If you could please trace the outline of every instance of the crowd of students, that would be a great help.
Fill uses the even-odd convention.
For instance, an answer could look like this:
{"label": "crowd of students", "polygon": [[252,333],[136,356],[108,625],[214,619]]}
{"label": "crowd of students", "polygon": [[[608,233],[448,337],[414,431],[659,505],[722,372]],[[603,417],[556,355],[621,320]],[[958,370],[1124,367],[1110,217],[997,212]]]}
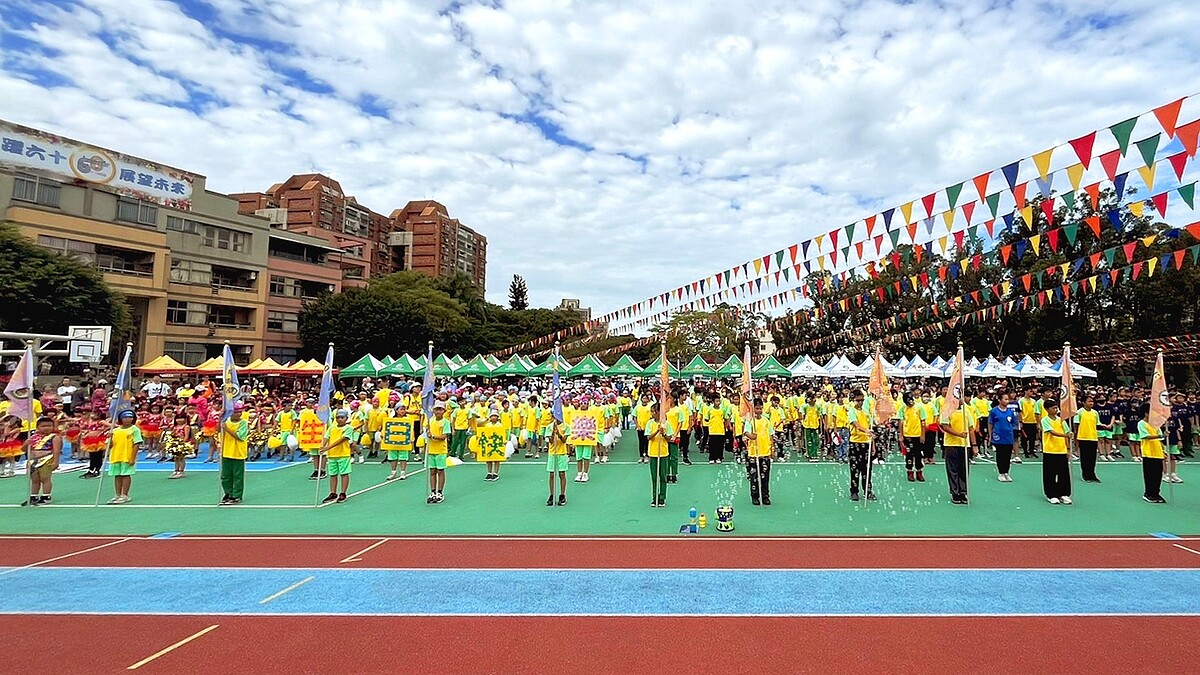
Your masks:
{"label": "crowd of students", "polygon": [[428,470],[429,505],[444,502],[447,466],[471,459],[486,464],[485,482],[499,481],[502,464],[517,452],[536,460],[547,454],[548,506],[565,506],[569,467],[574,462],[574,482],[588,483],[594,464],[604,464],[624,431],[637,433],[638,462],[650,465],[652,507],[665,507],[668,485],[679,481],[679,464],[692,465],[692,447],[713,465],[732,460],[745,465],[752,505],[770,506],[771,461],[843,462],[848,467],[848,498],[875,500],[872,467],[901,455],[909,482],[925,482],[925,467],[944,460],[952,503],[968,503],[967,465],[994,461],[999,482],[1012,482],[1011,465],[1041,454],[1044,493],[1051,504],[1072,504],[1070,460],[1079,461],[1083,481],[1098,482],[1097,463],[1128,460],[1143,463],[1144,500],[1163,504],[1160,483],[1180,483],[1177,462],[1191,456],[1200,405],[1195,395],[1174,394],[1171,416],[1161,430],[1149,426],[1146,390],[1091,388],[1080,394],[1080,411],[1069,421],[1058,415],[1057,388],[1012,387],[1005,381],[970,381],[963,406],[941,423],[946,388],[925,382],[902,382],[893,387],[893,414],[882,420],[878,404],[858,382],[757,381],[747,402],[731,382],[675,382],[661,411],[658,387],[650,382],[604,380],[588,385],[571,384],[562,399],[562,419],[556,417],[550,392],[533,380],[502,388],[445,383],[435,393],[430,417],[424,411],[419,382],[368,379],[334,393],[328,424],[320,421],[316,391],[294,383],[279,388],[250,383],[230,411],[223,410],[219,389],[209,382],[172,387],[154,377],[137,392],[131,409],[109,419],[109,396],[101,386],[86,396],[72,389],[68,401],[47,397],[35,402],[36,423],[5,416],[0,403],[0,476],[13,477],[21,457],[29,463],[31,505],[51,503],[54,470],[64,457],[88,464],[80,478],[98,479],[106,463],[115,488],[111,504],[129,503],[138,461],[173,462],[172,481],[187,476],[187,459],[221,463],[222,504],[235,505],[243,501],[247,460],[311,461],[310,480],[330,479],[326,503],[348,500],[353,465],[375,460],[389,466],[388,480],[406,480],[414,462]]}

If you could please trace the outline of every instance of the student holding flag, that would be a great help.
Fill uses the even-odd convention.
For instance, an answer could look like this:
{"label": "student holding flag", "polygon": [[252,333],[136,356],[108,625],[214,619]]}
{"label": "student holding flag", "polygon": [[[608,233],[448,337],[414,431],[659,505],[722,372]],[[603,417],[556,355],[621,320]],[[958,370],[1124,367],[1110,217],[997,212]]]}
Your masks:
{"label": "student holding flag", "polygon": [[1149,409],[1144,419],[1138,423],[1138,434],[1142,443],[1141,451],[1144,485],[1143,499],[1148,502],[1162,504],[1167,502],[1161,495],[1161,483],[1164,479],[1163,467],[1165,456],[1163,443],[1164,439],[1163,426],[1170,418],[1171,410],[1170,400],[1165,381],[1162,351],[1159,350],[1152,377]]}
{"label": "student holding flag", "polygon": [[753,417],[748,416],[743,420],[742,435],[745,442],[747,471],[750,487],[751,502],[755,506],[761,505],[770,506],[770,471],[773,452],[773,443],[774,421],[770,415],[764,413],[764,406],[760,398],[754,402]]}

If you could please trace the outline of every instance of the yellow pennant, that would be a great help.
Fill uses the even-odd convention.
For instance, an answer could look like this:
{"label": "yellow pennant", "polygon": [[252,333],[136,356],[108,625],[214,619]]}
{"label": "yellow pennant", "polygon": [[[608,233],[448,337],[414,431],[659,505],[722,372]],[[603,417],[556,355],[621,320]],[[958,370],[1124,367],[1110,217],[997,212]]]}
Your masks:
{"label": "yellow pennant", "polygon": [[822,255],[817,258],[817,260],[820,271],[825,271],[825,264],[826,256]]}
{"label": "yellow pennant", "polygon": [[1080,186],[1082,177],[1084,173],[1084,168],[1081,162],[1070,166],[1066,170],[1070,182],[1073,188],[1073,191],[1078,191]]}
{"label": "yellow pennant", "polygon": [[1027,205],[1021,209],[1021,214],[1024,221],[1027,226],[1031,227],[1034,225],[1033,216],[1033,209],[1032,205]]}
{"label": "yellow pennant", "polygon": [[756,276],[761,275],[762,263],[761,259],[755,258],[753,264],[755,270]]}
{"label": "yellow pennant", "polygon": [[1098,276],[1092,276],[1085,281],[1090,282],[1091,290],[1096,291],[1098,287]]}
{"label": "yellow pennant", "polygon": [[824,234],[820,235],[816,235],[815,239],[817,246],[818,251],[821,249],[825,236]]}
{"label": "yellow pennant", "polygon": [[947,232],[951,232],[952,228],[955,218],[955,211],[951,209],[943,212],[943,217],[945,225]]}
{"label": "yellow pennant", "polygon": [[913,207],[913,202],[909,201],[907,204],[902,205],[900,208],[902,215],[906,224],[911,223],[911,215]]}
{"label": "yellow pennant", "polygon": [[970,262],[969,260],[965,259],[958,262],[958,266],[960,267],[960,272],[965,273]]}
{"label": "yellow pennant", "polygon": [[917,289],[918,287],[918,279],[919,277],[914,275],[909,277],[910,281],[911,284],[913,289]]}
{"label": "yellow pennant", "polygon": [[1034,235],[1029,238],[1030,245],[1035,255],[1040,255],[1040,247],[1041,235]]}
{"label": "yellow pennant", "polygon": [[1011,282],[1006,281],[1001,284],[1002,295],[1006,296],[1009,294],[1011,287]]}
{"label": "yellow pennant", "polygon": [[1040,178],[1044,181],[1047,179],[1051,159],[1054,149],[1052,148],[1034,155],[1032,158],[1039,173]]}
{"label": "yellow pennant", "polygon": [[1140,168],[1138,170],[1145,183],[1148,190],[1153,190],[1156,164],[1151,164]]}
{"label": "yellow pennant", "polygon": [[1145,207],[1145,201],[1135,201],[1129,203],[1128,206],[1131,213],[1136,217],[1140,217],[1143,215]]}
{"label": "yellow pennant", "polygon": [[1059,266],[1060,276],[1065,280],[1071,263],[1064,263]]}
{"label": "yellow pennant", "polygon": [[943,237],[938,238],[938,245],[942,253],[945,254],[947,247],[947,237],[943,236]]}
{"label": "yellow pennant", "polygon": [[1155,270],[1157,265],[1158,259],[1157,257],[1152,257],[1147,262],[1147,276],[1153,276]]}
{"label": "yellow pennant", "polygon": [[1141,242],[1145,248],[1148,248],[1154,244],[1158,235],[1149,235],[1149,236],[1141,238]]}

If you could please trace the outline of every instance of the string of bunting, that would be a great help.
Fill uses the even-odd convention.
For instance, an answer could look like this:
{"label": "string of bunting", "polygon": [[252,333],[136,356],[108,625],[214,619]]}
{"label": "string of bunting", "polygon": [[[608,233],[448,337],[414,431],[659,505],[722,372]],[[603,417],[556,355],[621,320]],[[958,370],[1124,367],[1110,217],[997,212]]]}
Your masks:
{"label": "string of bunting", "polygon": [[[1128,357],[1134,358],[1150,354],[1155,354],[1160,350],[1167,354],[1181,352],[1193,352],[1200,348],[1200,332],[1182,335],[1156,338],[1152,338],[1077,347],[1072,344],[1072,358],[1081,362],[1103,362]],[[1048,357],[1061,353],[1055,349],[1029,354],[1034,357]]]}

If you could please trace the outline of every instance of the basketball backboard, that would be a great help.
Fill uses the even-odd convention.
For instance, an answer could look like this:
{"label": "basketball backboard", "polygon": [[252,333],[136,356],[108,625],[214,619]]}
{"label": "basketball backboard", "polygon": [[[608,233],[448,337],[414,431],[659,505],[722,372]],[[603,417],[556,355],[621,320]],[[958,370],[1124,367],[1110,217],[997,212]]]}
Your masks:
{"label": "basketball backboard", "polygon": [[72,343],[75,341],[97,341],[101,343],[100,352],[100,356],[104,356],[109,355],[111,334],[112,329],[111,326],[69,326],[68,335],[72,336]]}

